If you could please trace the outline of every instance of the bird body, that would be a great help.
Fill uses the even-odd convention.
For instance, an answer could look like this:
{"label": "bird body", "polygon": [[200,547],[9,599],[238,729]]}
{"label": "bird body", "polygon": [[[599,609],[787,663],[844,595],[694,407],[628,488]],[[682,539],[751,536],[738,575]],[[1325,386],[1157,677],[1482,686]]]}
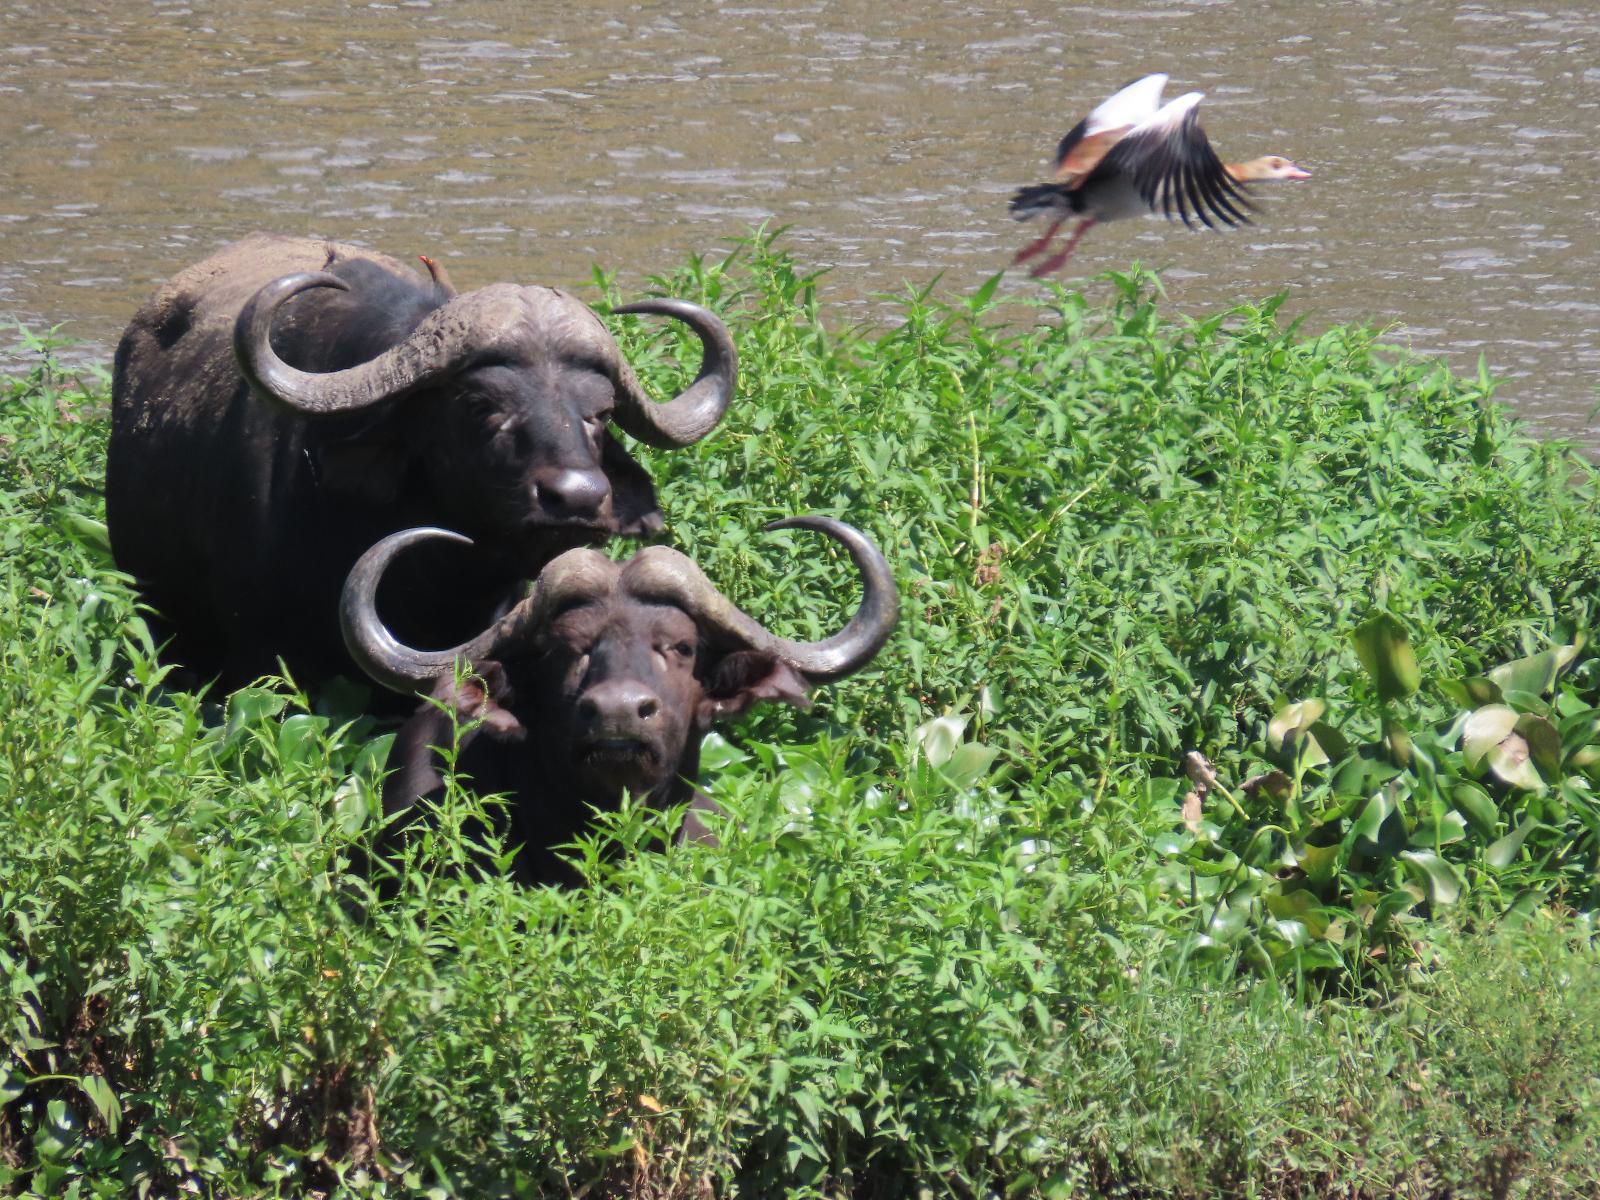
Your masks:
{"label": "bird body", "polygon": [[1056,150],[1056,169],[1052,182],[1020,188],[1011,199],[1010,210],[1018,221],[1046,213],[1054,217],[1044,235],[1021,250],[1014,261],[1021,262],[1044,252],[1065,220],[1077,215],[1083,219],[1063,249],[1038,264],[1030,273],[1039,277],[1059,268],[1092,225],[1159,212],[1210,228],[1248,223],[1247,211],[1253,207],[1242,188],[1255,181],[1308,179],[1310,174],[1281,156],[1268,156],[1239,164],[1225,164],[1217,157],[1198,121],[1198,106],[1204,94],[1194,91],[1162,104],[1161,95],[1169,76],[1158,72],[1134,81],[1097,106],[1062,139]]}

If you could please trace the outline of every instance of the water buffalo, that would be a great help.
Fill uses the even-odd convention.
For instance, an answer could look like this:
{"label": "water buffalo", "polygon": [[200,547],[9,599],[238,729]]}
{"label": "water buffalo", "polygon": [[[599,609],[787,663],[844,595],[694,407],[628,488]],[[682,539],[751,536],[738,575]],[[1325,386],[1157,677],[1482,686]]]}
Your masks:
{"label": "water buffalo", "polygon": [[[819,529],[845,546],[862,578],[864,594],[857,611],[841,631],[818,643],[799,643],[774,636],[718,592],[689,558],[665,546],[647,547],[622,564],[586,548],[567,552],[548,565],[527,598],[479,636],[450,651],[420,652],[401,645],[377,617],[373,595],[391,559],[408,546],[460,536],[433,528],[393,534],[364,555],[348,577],[340,617],[352,655],[374,680],[399,691],[429,690],[431,696],[401,728],[392,747],[383,801],[391,839],[420,797],[436,798],[443,790],[438,747],[451,745],[453,722],[482,721],[463,738],[457,765],[481,792],[507,794],[505,841],[521,846],[513,870],[526,882],[572,882],[572,872],[551,849],[570,840],[588,820],[590,808],[615,809],[625,790],[659,807],[690,801],[683,836],[708,838],[696,811],[712,804],[693,789],[702,738],[713,722],[768,700],[805,706],[810,685],[846,677],[869,663],[887,639],[897,618],[897,591],[888,565],[870,538],[842,522],[810,515],[767,526]],[[470,663],[471,675],[457,680],[457,659]]]}
{"label": "water buffalo", "polygon": [[[134,576],[173,657],[205,680],[236,686],[284,661],[303,684],[349,668],[334,619],[342,581],[361,552],[389,533],[423,524],[445,524],[471,535],[476,549],[442,570],[443,547],[410,558],[384,592],[385,615],[397,630],[423,644],[447,645],[490,620],[557,553],[615,535],[650,534],[662,526],[650,477],[611,435],[611,422],[651,447],[685,447],[717,425],[733,394],[737,356],[727,329],[713,313],[683,301],[653,299],[615,311],[671,315],[691,326],[704,347],[698,378],[669,403],[652,403],[599,318],[575,297],[551,288],[498,284],[458,295],[439,266],[424,257],[430,279],[383,255],[346,245],[257,233],[186,269],[156,291],[136,314],[116,350],[106,488],[109,532],[117,565]],[[447,572],[455,588],[428,586]]]}

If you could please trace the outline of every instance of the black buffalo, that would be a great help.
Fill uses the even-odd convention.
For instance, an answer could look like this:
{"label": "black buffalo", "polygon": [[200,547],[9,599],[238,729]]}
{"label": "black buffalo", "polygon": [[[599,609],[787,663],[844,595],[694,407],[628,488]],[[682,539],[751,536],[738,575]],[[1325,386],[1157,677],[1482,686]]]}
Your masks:
{"label": "black buffalo", "polygon": [[[713,723],[766,700],[805,706],[810,686],[850,675],[873,659],[895,626],[898,600],[891,571],[873,541],[850,526],[827,518],[802,516],[774,524],[819,529],[846,546],[864,582],[861,605],[843,630],[818,643],[799,643],[775,636],[721,595],[687,556],[663,546],[647,547],[622,564],[586,548],[570,551],[547,565],[528,598],[478,637],[450,651],[420,652],[399,644],[378,618],[373,604],[377,585],[391,559],[409,545],[459,537],[433,528],[393,534],[362,557],[346,586],[340,614],[352,655],[375,680],[398,691],[429,690],[431,696],[401,728],[392,747],[384,796],[388,840],[404,827],[419,797],[437,798],[444,788],[438,747],[451,745],[453,722],[482,721],[464,736],[457,765],[481,792],[507,794],[504,836],[520,849],[513,870],[525,882],[572,882],[571,870],[552,851],[582,830],[592,808],[614,810],[626,791],[657,807],[691,802],[682,835],[705,840],[707,833],[697,814],[712,803],[693,789],[702,738]],[[457,679],[457,659],[468,664],[472,673]]]}
{"label": "black buffalo", "polygon": [[557,553],[611,536],[653,533],[662,525],[650,477],[612,436],[611,423],[652,447],[683,447],[707,435],[733,396],[737,357],[725,325],[711,313],[687,302],[655,299],[615,311],[667,314],[688,323],[704,345],[700,376],[674,401],[653,404],[596,314],[558,289],[498,284],[459,296],[429,259],[430,280],[390,258],[347,245],[255,233],[162,285],[136,314],[116,352],[107,476],[108,525],[117,565],[134,576],[176,661],[229,687],[274,669],[279,656],[304,683],[348,668],[334,617],[341,583],[361,552],[389,533],[423,524],[445,524],[470,534],[476,546],[470,559],[448,563],[455,591],[427,586],[445,572],[419,555],[384,593],[385,615],[398,630],[424,644],[447,645],[490,618]]}

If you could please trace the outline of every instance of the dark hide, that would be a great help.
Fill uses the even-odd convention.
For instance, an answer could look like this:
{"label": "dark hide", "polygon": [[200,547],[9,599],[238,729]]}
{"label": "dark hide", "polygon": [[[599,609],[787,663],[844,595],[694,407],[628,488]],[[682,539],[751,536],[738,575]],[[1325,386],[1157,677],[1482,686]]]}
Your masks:
{"label": "dark hide", "polygon": [[158,639],[172,638],[168,658],[189,667],[196,685],[217,677],[229,688],[276,669],[280,656],[302,685],[354,670],[340,640],[336,617],[340,583],[360,553],[386,534],[417,524],[445,524],[468,533],[478,545],[471,551],[429,546],[397,567],[379,602],[395,633],[419,645],[449,645],[484,625],[547,560],[575,545],[655,531],[662,525],[650,479],[608,431],[612,381],[583,353],[552,335],[511,360],[472,365],[439,384],[347,414],[307,418],[252,394],[236,363],[232,340],[237,314],[262,286],[286,274],[327,269],[350,284],[348,292],[319,287],[288,300],[273,327],[272,346],[292,367],[322,373],[364,363],[402,340],[450,294],[394,259],[346,245],[256,233],[177,275],[139,309],[116,351],[106,489],[108,529],[117,565],[136,578]]}
{"label": "dark hide", "polygon": [[451,744],[453,722],[481,722],[463,736],[457,767],[478,793],[508,796],[501,833],[508,844],[521,846],[512,869],[516,878],[527,883],[575,884],[577,875],[552,849],[569,842],[589,823],[591,809],[615,810],[625,791],[643,796],[652,807],[691,804],[679,833],[681,840],[716,841],[699,815],[716,807],[693,787],[702,739],[714,722],[767,700],[805,706],[807,683],[795,670],[768,652],[712,644],[710,634],[679,608],[614,592],[556,614],[547,628],[535,630],[526,656],[479,662],[460,685],[446,676],[398,733],[389,758],[390,776],[384,789],[385,847],[391,850],[412,818],[417,799],[436,800],[444,793],[438,747]]}

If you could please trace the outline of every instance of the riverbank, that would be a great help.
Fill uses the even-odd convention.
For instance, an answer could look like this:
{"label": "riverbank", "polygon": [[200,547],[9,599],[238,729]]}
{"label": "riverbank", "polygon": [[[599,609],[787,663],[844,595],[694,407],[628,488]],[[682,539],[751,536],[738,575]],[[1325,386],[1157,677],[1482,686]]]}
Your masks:
{"label": "riverbank", "polygon": [[[951,307],[909,296],[893,332],[833,330],[820,319],[816,280],[762,246],[657,282],[663,291],[717,306],[734,326],[745,382],[722,430],[693,449],[649,456],[673,539],[739,604],[785,634],[818,636],[852,603],[837,556],[759,526],[775,517],[825,511],[870,531],[896,565],[903,623],[872,670],[821,692],[811,713],[763,712],[707,748],[705,785],[729,813],[723,846],[597,856],[603,837],[641,848],[660,822],[626,812],[579,853],[594,886],[569,895],[451,877],[471,799],[453,794],[439,833],[415,844],[396,896],[379,904],[346,872],[351,850],[369,836],[386,737],[347,690],[307,697],[270,682],[214,707],[164,689],[126,583],[111,570],[100,529],[106,381],[58,377],[46,358],[0,404],[2,837],[0,959],[8,1002],[0,1083],[0,1189],[110,1195],[193,1186],[228,1194],[765,1196],[1436,1195],[1600,1193],[1600,967],[1591,941],[1595,768],[1562,745],[1559,789],[1473,777],[1494,806],[1458,839],[1383,722],[1404,724],[1425,758],[1459,703],[1447,685],[1552,647],[1576,646],[1549,680],[1502,689],[1501,700],[1564,724],[1600,704],[1587,631],[1600,574],[1596,473],[1565,448],[1524,439],[1478,380],[1385,352],[1360,329],[1302,338],[1265,303],[1194,324],[1167,323],[1150,279],[1118,277],[1107,309],[1061,292],[1027,330],[987,326],[988,287]],[[1315,698],[1382,777],[1388,810],[1315,815],[1341,754],[1325,766],[1271,733],[1286,701]],[[694,349],[654,326],[628,324],[625,349],[652,388],[694,366]],[[1303,854],[1334,819],[1348,851],[1321,881]],[[1182,760],[1203,752],[1224,784],[1192,806]],[[1454,897],[1408,858],[1429,828]],[[1371,671],[1355,635],[1384,613],[1394,624]],[[1531,797],[1556,790],[1567,812],[1541,814],[1506,854]],[[1295,786],[1236,786],[1278,764]]]}

